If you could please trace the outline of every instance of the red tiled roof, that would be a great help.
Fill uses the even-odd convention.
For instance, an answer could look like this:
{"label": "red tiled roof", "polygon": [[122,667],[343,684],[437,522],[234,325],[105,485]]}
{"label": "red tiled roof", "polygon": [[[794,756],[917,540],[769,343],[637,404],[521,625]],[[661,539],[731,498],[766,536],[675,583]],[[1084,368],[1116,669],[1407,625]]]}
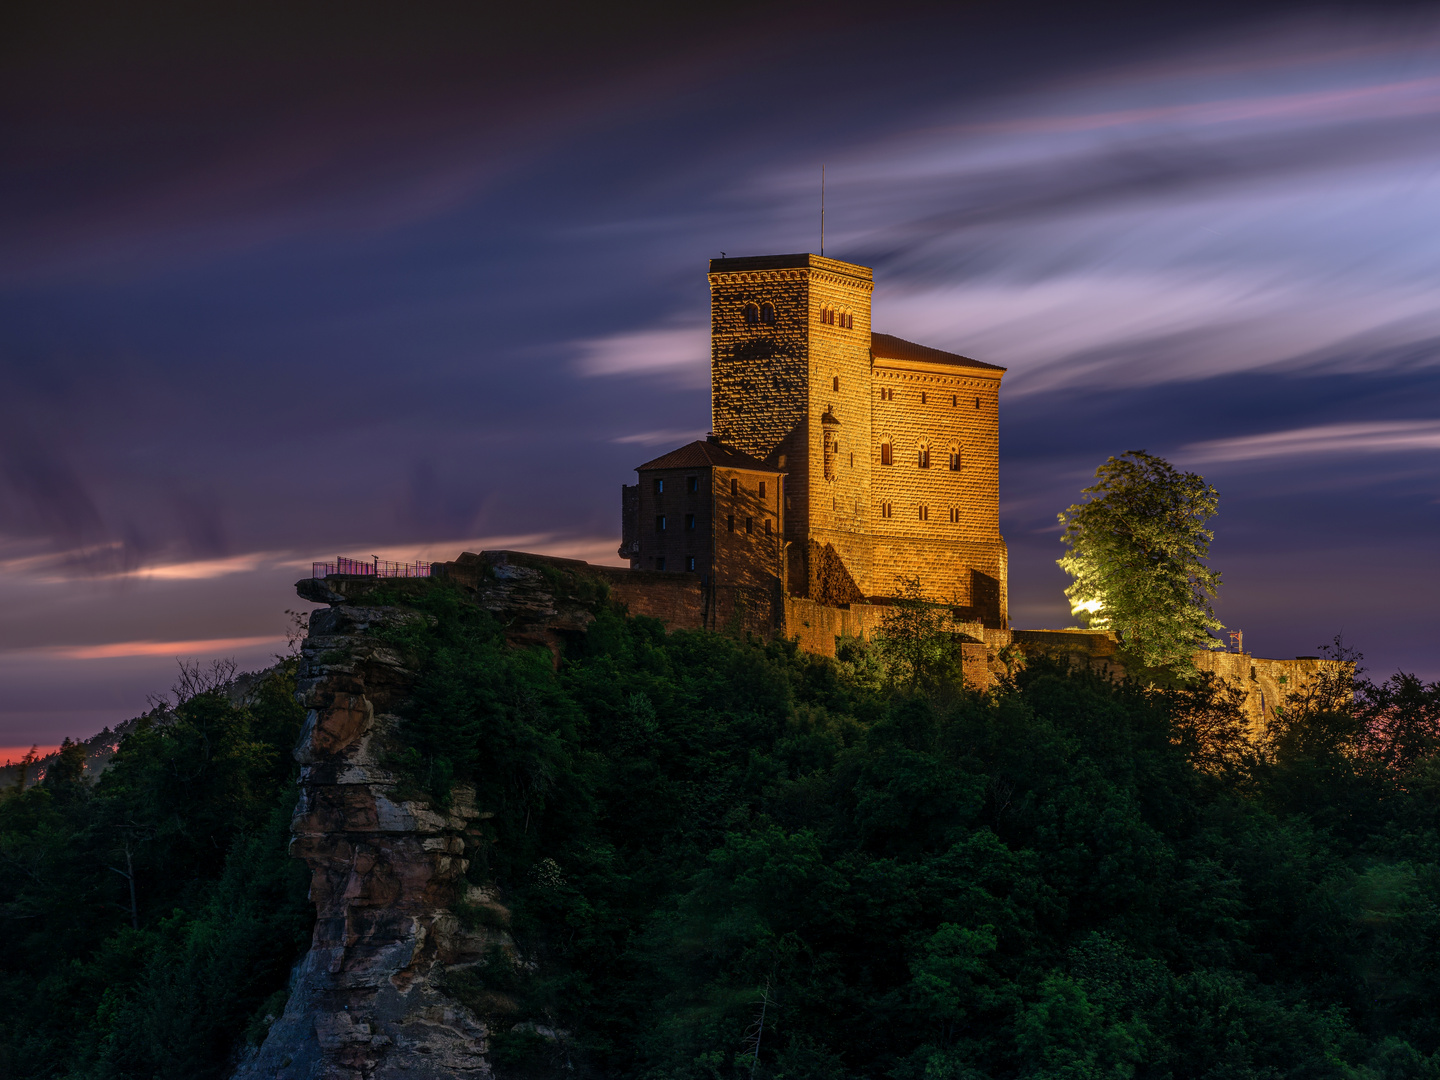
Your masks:
{"label": "red tiled roof", "polygon": [[953,365],[1001,371],[1005,368],[911,342],[886,334],[872,333],[871,351],[875,357]]}
{"label": "red tiled roof", "polygon": [[636,467],[636,471],[644,471],[665,469],[700,468],[715,466],[744,469],[779,474],[781,470],[773,468],[756,458],[722,443],[705,440],[697,440],[672,451],[658,458]]}

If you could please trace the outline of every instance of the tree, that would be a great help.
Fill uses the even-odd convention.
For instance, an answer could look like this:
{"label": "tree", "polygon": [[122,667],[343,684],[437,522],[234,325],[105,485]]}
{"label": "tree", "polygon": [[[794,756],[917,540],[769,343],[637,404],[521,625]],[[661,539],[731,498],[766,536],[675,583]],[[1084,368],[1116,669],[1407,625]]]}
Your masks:
{"label": "tree", "polygon": [[906,684],[912,689],[923,688],[931,691],[949,675],[953,677],[956,657],[952,609],[933,603],[925,598],[919,577],[897,578],[897,588],[892,607],[882,617],[880,630],[876,638],[877,651],[897,683]]}
{"label": "tree", "polygon": [[1219,494],[1197,474],[1179,472],[1165,460],[1141,450],[1110,458],[1096,470],[1097,483],[1082,491],[1091,498],[1059,514],[1069,552],[1057,562],[1075,580],[1066,591],[1073,613],[1084,617],[1090,627],[1114,630],[1122,639],[1122,651],[1132,669],[1154,676],[1194,677],[1193,649],[1221,647],[1209,632],[1222,629],[1211,604],[1220,583],[1220,574],[1205,564],[1213,534],[1205,525],[1216,512]]}

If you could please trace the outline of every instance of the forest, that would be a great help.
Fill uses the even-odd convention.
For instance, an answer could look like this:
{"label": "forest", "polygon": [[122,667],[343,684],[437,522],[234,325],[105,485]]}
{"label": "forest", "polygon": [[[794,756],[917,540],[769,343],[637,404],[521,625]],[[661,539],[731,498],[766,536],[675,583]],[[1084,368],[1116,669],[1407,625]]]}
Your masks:
{"label": "forest", "polygon": [[[982,1078],[1440,1078],[1440,687],[1404,674],[1336,680],[1292,701],[1264,733],[1248,733],[1232,695],[1204,679],[1154,687],[1031,662],[985,694],[965,689],[942,634],[918,618],[877,643],[845,642],[836,660],[729,633],[677,632],[606,606],[555,666],[545,649],[511,649],[491,615],[440,587],[414,601],[434,616],[395,640],[419,675],[401,726],[397,768],[441,804],[459,784],[474,784],[491,829],[467,872],[504,895],[521,964],[493,964],[446,987],[489,1021],[497,1077],[975,1080]],[[62,755],[40,783],[0,801],[0,1076],[220,1078],[283,1007],[287,974],[310,938],[305,868],[285,854],[295,774],[290,754],[301,724],[292,658],[245,685],[191,683],[143,717],[98,780],[85,776],[83,754]]]}

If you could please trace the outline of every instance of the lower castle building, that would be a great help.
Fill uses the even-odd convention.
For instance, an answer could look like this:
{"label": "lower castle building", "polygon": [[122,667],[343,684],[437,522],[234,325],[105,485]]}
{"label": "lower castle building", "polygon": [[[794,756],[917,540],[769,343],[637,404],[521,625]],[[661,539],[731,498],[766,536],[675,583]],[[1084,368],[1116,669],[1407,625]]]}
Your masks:
{"label": "lower castle building", "polygon": [[996,630],[1008,628],[1006,547],[998,523],[998,416],[1001,367],[871,331],[873,273],[866,267],[809,254],[710,260],[712,436],[638,466],[639,484],[623,488],[622,554],[633,568],[699,574],[717,612],[741,600],[752,607],[770,593],[836,607],[888,599],[916,579],[924,597],[956,607],[958,617]]}

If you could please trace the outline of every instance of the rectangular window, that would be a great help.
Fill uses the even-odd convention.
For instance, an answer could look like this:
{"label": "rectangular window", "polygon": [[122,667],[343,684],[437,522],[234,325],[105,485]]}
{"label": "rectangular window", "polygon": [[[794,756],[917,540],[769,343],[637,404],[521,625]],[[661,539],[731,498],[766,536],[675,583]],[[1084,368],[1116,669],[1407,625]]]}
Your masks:
{"label": "rectangular window", "polygon": [[928,448],[921,448],[918,452],[918,468],[927,469],[930,467],[930,452]]}
{"label": "rectangular window", "polygon": [[738,495],[738,479],[732,478],[730,488],[731,496],[734,497]]}
{"label": "rectangular window", "polygon": [[734,515],[727,515],[727,530],[732,533],[735,531],[735,520]]}
{"label": "rectangular window", "polygon": [[684,520],[684,527],[686,531],[695,531],[696,527],[696,514],[686,514]]}
{"label": "rectangular window", "polygon": [[951,523],[960,523],[960,510],[956,508],[950,508],[950,515],[949,519]]}
{"label": "rectangular window", "polygon": [[747,534],[753,533],[753,518],[749,517],[745,517],[745,530]]}
{"label": "rectangular window", "polygon": [[686,477],[687,483],[687,490],[691,493],[696,493],[699,489],[697,476]]}
{"label": "rectangular window", "polygon": [[666,570],[666,561],[664,557],[657,557],[655,560],[655,569],[661,571]]}
{"label": "rectangular window", "polygon": [[890,518],[891,516],[892,507],[890,503],[886,502],[882,502],[881,507],[881,514],[882,518]]}
{"label": "rectangular window", "polygon": [[892,464],[892,446],[889,442],[881,444],[881,465],[888,466]]}
{"label": "rectangular window", "polygon": [[686,557],[686,570],[692,572],[696,569],[696,560],[694,555]]}
{"label": "rectangular window", "polygon": [[961,453],[957,450],[950,452],[949,459],[949,467],[951,471],[961,471]]}
{"label": "rectangular window", "polygon": [[924,521],[928,520],[928,508],[922,505],[918,508],[919,516],[919,520]]}
{"label": "rectangular window", "polygon": [[656,515],[656,528],[657,532],[662,532],[666,531],[666,515]]}
{"label": "rectangular window", "polygon": [[664,490],[664,479],[656,479],[654,482],[654,490],[656,494],[663,494]]}
{"label": "rectangular window", "polygon": [[767,483],[764,481],[760,481],[758,487],[758,495],[761,500],[766,499],[767,487]]}
{"label": "rectangular window", "polygon": [[771,520],[767,518],[765,521],[765,532],[767,536],[772,534],[772,524]]}
{"label": "rectangular window", "polygon": [[921,404],[926,404],[927,400],[926,392],[921,391],[920,398]]}

